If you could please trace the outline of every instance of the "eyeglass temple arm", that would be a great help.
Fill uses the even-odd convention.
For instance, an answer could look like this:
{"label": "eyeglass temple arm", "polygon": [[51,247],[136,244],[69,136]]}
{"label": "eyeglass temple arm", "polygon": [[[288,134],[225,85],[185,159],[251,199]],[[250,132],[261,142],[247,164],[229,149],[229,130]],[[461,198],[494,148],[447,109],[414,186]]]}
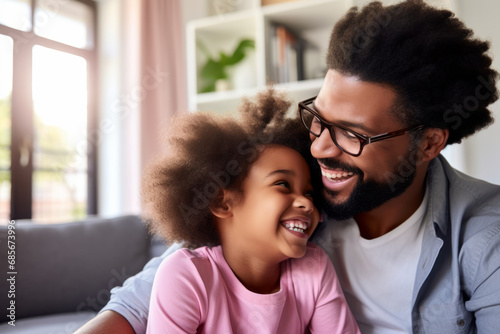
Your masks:
{"label": "eyeglass temple arm", "polygon": [[411,128],[407,128],[396,131],[391,132],[371,137],[364,139],[368,142],[366,143],[371,143],[389,138],[400,136],[406,133],[407,132],[409,132],[422,129],[425,125],[419,125]]}

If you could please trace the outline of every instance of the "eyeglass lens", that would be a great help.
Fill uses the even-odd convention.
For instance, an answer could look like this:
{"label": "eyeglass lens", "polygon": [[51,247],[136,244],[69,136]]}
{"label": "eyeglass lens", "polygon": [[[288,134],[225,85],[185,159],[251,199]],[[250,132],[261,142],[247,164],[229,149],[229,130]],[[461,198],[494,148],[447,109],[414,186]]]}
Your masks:
{"label": "eyeglass lens", "polygon": [[361,148],[361,143],[359,139],[355,135],[355,134],[347,130],[341,128],[337,126],[324,123],[317,117],[308,110],[304,108],[301,108],[301,114],[302,120],[304,124],[307,128],[314,136],[319,137],[323,129],[326,128],[329,130],[331,137],[333,141],[338,147],[344,151],[354,155],[358,154]]}

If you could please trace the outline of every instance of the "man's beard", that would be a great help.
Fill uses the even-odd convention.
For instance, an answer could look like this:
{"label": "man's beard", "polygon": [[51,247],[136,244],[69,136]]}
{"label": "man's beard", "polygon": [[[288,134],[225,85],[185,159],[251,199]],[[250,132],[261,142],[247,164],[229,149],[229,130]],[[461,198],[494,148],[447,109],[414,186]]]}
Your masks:
{"label": "man's beard", "polygon": [[408,171],[408,162],[412,160],[405,157],[396,167],[392,172],[387,172],[385,176],[387,182],[378,182],[374,180],[363,180],[364,173],[358,168],[340,163],[330,159],[318,159],[324,166],[332,168],[341,168],[359,175],[358,181],[349,197],[344,203],[336,204],[331,202],[330,198],[336,198],[337,192],[323,187],[322,200],[322,207],[325,214],[331,218],[337,220],[344,220],[350,218],[359,213],[370,211],[376,208],[389,200],[398,196],[404,192],[412,183],[414,179],[416,170],[415,164],[411,164]]}

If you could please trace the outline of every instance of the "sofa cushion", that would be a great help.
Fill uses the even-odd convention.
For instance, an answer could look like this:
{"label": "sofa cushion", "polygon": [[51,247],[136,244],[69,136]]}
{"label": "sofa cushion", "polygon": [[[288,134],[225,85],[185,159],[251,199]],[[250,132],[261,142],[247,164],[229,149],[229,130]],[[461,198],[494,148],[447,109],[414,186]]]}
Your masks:
{"label": "sofa cushion", "polygon": [[0,333],[5,334],[69,334],[73,333],[96,315],[96,312],[83,311],[85,312],[73,313],[68,313],[42,316],[38,317],[34,317],[16,320],[15,327],[10,325],[7,323],[0,324]]}
{"label": "sofa cushion", "polygon": [[[144,225],[137,216],[123,216],[123,217],[103,219],[99,218],[90,218],[84,221],[60,224],[43,225],[25,221],[16,221],[15,226],[15,247],[16,252],[15,277],[15,297],[10,299],[5,291],[12,289],[8,285],[9,271],[7,265],[7,226],[0,226],[0,254],[4,254],[0,259],[1,280],[0,285],[0,308],[5,310],[10,304],[10,300],[15,300],[15,310],[16,320],[25,317],[68,312],[97,311],[105,305],[109,298],[111,288],[122,284],[125,279],[141,270],[149,258],[150,239]],[[10,320],[3,318],[1,322]]]}

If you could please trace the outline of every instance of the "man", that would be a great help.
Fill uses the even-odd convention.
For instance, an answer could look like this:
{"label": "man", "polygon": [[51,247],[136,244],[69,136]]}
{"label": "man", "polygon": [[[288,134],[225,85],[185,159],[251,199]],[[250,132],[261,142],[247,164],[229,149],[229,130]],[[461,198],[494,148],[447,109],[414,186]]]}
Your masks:
{"label": "man", "polygon": [[[388,7],[373,2],[360,10],[351,9],[333,29],[327,57],[328,72],[319,95],[300,104],[300,114],[312,140],[311,150],[323,173],[325,222],[312,237],[329,255],[338,273],[345,295],[363,333],[494,333],[500,325],[500,187],[473,179],[454,170],[439,153],[445,146],[458,142],[493,122],[488,106],[499,97],[494,83],[498,75],[491,67],[491,58],[486,55],[488,44],[473,38],[471,32],[448,11],[434,9],[416,0]],[[154,273],[161,259],[154,259],[143,272],[126,281],[123,288],[115,290],[109,303],[98,317],[81,329],[80,333],[102,331],[108,333],[144,333],[150,291]]]}

